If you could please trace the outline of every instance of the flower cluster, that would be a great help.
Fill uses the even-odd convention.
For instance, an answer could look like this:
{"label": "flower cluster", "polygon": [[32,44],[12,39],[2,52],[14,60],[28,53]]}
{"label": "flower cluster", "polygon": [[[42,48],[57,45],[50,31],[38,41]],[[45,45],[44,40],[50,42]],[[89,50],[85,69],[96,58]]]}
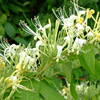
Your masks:
{"label": "flower cluster", "polygon": [[[79,98],[78,96],[78,100],[80,100],[84,98],[85,100],[88,99],[94,99],[92,100],[97,99],[99,98],[100,89],[100,87],[99,84],[96,88],[95,84],[93,84],[88,82],[84,82],[84,81],[80,84],[76,85],[76,93],[77,91]],[[71,94],[70,89],[70,84],[66,87],[65,85],[62,89],[62,91],[58,90],[61,95],[64,96],[65,99],[68,100],[74,100]],[[89,83],[90,85],[87,84]],[[91,96],[91,94],[92,94],[92,95]]]}
{"label": "flower cluster", "polygon": [[[55,24],[55,28],[51,29],[51,22],[49,18],[49,23],[43,27],[39,20],[39,17],[35,17],[34,19],[35,23],[32,22],[32,23],[36,29],[36,32],[31,29],[24,21],[20,21],[20,25],[23,30],[31,35],[34,35],[35,47],[30,46],[30,43],[27,47],[20,45],[13,44],[11,45],[9,44],[6,39],[2,40],[1,39],[0,47],[2,47],[2,49],[0,49],[0,70],[4,75],[3,70],[4,72],[5,70],[10,73],[9,74],[8,76],[5,75],[6,76],[1,75],[0,82],[1,87],[5,86],[4,87],[4,91],[0,93],[1,98],[0,99],[3,98],[4,95],[7,90],[9,91],[9,96],[6,98],[9,100],[10,98],[17,89],[18,92],[18,88],[19,88],[30,91],[32,90],[20,84],[23,80],[23,78],[26,78],[25,73],[31,73],[34,77],[38,77],[43,71],[51,65],[52,65],[52,62],[55,62],[56,64],[61,61],[59,60],[63,60],[68,61],[64,58],[68,58],[65,56],[72,54],[78,55],[82,49],[83,46],[87,44],[93,44],[93,45],[100,42],[100,19],[98,18],[99,14],[97,14],[96,20],[93,16],[93,14],[96,12],[92,9],[86,9],[79,7],[74,1],[74,6],[75,10],[69,17],[65,11],[65,8],[58,8],[57,11],[53,10],[53,12],[57,19]],[[88,21],[91,17],[94,21],[95,22],[93,30],[88,24]],[[65,98],[66,99],[67,98],[66,93],[66,89],[63,89],[61,93]],[[46,58],[47,61],[47,65],[46,63],[43,58]],[[38,62],[41,67],[40,69],[38,65],[38,64]],[[78,86],[79,90],[81,87],[82,86]],[[59,29],[60,23],[62,27],[60,27]],[[51,61],[50,65],[48,62]],[[10,88],[13,90],[8,90]],[[38,72],[39,69],[39,74]]]}
{"label": "flower cluster", "polygon": [[[40,50],[42,53],[47,54],[47,52],[43,52],[45,51],[49,51],[48,53],[50,53],[50,50],[52,48],[47,48],[50,47],[52,45],[53,45],[52,49],[53,49],[51,53],[55,50],[56,50],[56,58],[55,56],[57,63],[59,60],[59,58],[62,59],[61,54],[66,51],[66,53],[71,54],[69,53],[74,53],[78,55],[84,45],[88,43],[93,44],[94,42],[98,42],[100,40],[99,31],[98,32],[99,27],[98,22],[99,24],[98,14],[96,20],[93,16],[93,14],[96,12],[92,9],[87,9],[79,7],[75,2],[73,2],[74,6],[75,9],[70,16],[68,16],[65,10],[65,7],[61,8],[58,8],[57,11],[53,10],[53,12],[56,17],[59,21],[56,21],[56,25],[55,30],[52,31],[54,32],[52,35],[51,28],[51,23],[49,19],[49,24],[48,24],[43,27],[40,22],[39,19],[39,17],[34,17],[35,23],[32,24],[36,27],[36,32],[32,31],[26,23],[22,21],[21,20],[20,25],[24,31],[25,30],[28,33],[32,35],[34,35],[34,40],[39,39],[36,44],[37,44],[37,46],[38,50],[40,45],[42,45],[43,46],[45,50],[42,51]],[[88,21],[91,17],[95,22],[94,29],[93,29],[88,25]],[[58,32],[59,24],[59,22],[62,26],[62,27],[61,31],[65,31],[62,33],[63,32]],[[46,30],[48,30],[50,31],[48,34]],[[61,39],[62,37],[62,41],[60,44]]]}
{"label": "flower cluster", "polygon": [[[23,82],[23,78],[29,79],[24,75],[25,72],[32,73],[36,73],[38,68],[37,61],[38,60],[40,56],[39,54],[37,55],[38,50],[36,49],[38,48],[31,48],[31,46],[28,46],[27,48],[24,46],[12,44],[11,46],[4,38],[4,41],[1,40],[1,42],[0,46],[2,47],[1,52],[3,53],[0,53],[0,69],[1,75],[4,74],[4,76],[2,76],[0,80],[1,82],[0,87],[2,87],[3,89],[3,85],[4,83],[4,91],[0,93],[1,99],[4,99],[2,98],[4,94],[4,92],[5,92],[11,88],[12,88],[11,92],[9,91],[10,92],[8,97],[5,99],[8,99],[9,100],[10,98],[16,90],[19,92],[17,88],[21,88],[21,89],[29,91],[34,91],[22,85],[21,84],[22,80]],[[8,75],[6,76],[4,72],[4,70],[5,70],[9,71],[10,69],[10,71]]]}

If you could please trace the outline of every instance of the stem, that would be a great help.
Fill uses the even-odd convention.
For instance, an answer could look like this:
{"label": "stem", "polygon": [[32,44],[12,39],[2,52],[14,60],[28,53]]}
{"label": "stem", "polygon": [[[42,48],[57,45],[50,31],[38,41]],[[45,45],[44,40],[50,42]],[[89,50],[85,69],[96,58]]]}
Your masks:
{"label": "stem", "polygon": [[51,63],[47,66],[42,69],[36,76],[37,77],[44,71],[53,64],[53,61],[51,61]]}
{"label": "stem", "polygon": [[6,89],[4,89],[0,95],[0,100],[3,100],[4,92],[5,94]]}
{"label": "stem", "polygon": [[15,90],[15,89],[11,91],[10,94],[5,100],[10,100],[11,96],[14,94]]}

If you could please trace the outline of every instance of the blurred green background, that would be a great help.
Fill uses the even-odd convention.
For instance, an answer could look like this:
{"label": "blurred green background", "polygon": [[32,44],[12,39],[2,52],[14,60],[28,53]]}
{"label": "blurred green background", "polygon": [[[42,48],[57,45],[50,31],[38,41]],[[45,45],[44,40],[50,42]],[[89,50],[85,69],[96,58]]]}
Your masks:
{"label": "blurred green background", "polygon": [[[28,34],[21,29],[19,25],[20,20],[25,20],[31,28],[35,31],[35,29],[30,19],[33,18],[35,17],[33,16],[39,16],[40,20],[40,21],[44,26],[47,23],[49,18],[51,19],[52,25],[53,26],[55,22],[55,17],[52,12],[52,9],[57,9],[59,7],[63,7],[64,5],[67,13],[69,12],[69,8],[73,6],[73,4],[69,1],[71,0],[0,0],[0,38],[5,37],[7,38],[9,43],[21,43],[27,45],[33,38]],[[100,2],[100,0],[79,0],[79,5],[86,8],[90,8],[95,10],[96,12],[99,11],[100,11],[100,6],[99,8]],[[90,21],[91,26],[92,25],[92,21]]]}

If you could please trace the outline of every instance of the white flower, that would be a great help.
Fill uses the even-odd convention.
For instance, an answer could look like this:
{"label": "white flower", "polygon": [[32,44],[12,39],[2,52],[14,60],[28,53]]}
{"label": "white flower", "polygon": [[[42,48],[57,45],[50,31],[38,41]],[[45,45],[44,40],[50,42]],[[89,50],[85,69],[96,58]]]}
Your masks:
{"label": "white flower", "polygon": [[77,22],[76,26],[80,32],[80,30],[81,30],[85,30],[84,29],[83,25],[82,25],[78,23]]}
{"label": "white flower", "polygon": [[8,81],[9,81],[8,87],[12,87],[12,89],[17,90],[19,92],[17,89],[18,88],[20,88],[24,90],[33,91],[29,89],[24,86],[23,86],[19,84],[20,80],[19,82],[17,76],[10,76]]}
{"label": "white flower", "polygon": [[70,27],[72,26],[74,22],[72,22],[74,21],[69,18],[65,18],[62,25],[63,25],[63,28]]}
{"label": "white flower", "polygon": [[65,96],[63,97],[67,100],[67,96]]}
{"label": "white flower", "polygon": [[9,47],[10,45],[7,40],[8,39],[3,38],[5,39],[0,39],[0,43],[1,41],[0,46],[4,49],[5,49]]}
{"label": "white flower", "polygon": [[37,35],[31,28],[30,30],[29,26],[23,21],[20,21],[20,23],[19,24],[22,29],[26,32],[32,35],[38,36]]}
{"label": "white flower", "polygon": [[30,58],[29,61],[28,68],[29,70],[31,66],[33,66],[35,59],[34,58]]}
{"label": "white flower", "polygon": [[71,39],[69,35],[65,37],[64,38],[65,41],[64,46],[65,46],[67,42],[68,44],[68,49],[70,47]]}
{"label": "white flower", "polygon": [[28,63],[31,57],[27,55],[24,60],[23,65],[23,70],[25,67]]}
{"label": "white flower", "polygon": [[61,54],[62,52],[63,46],[61,46],[57,45],[57,60],[56,60],[58,63],[60,56],[61,58]]}
{"label": "white flower", "polygon": [[46,36],[47,38],[46,33],[46,29],[52,26],[49,24],[48,24],[43,27],[42,26],[39,20],[39,17],[38,16],[34,18],[35,22],[35,25],[33,22],[33,24],[36,28],[37,32],[40,31],[45,35],[43,36]]}
{"label": "white flower", "polygon": [[19,62],[20,64],[25,60],[26,52],[22,51],[19,55],[20,55],[20,59]]}
{"label": "white flower", "polygon": [[81,83],[80,85],[77,85],[77,88],[80,90],[84,87],[85,83]]}
{"label": "white flower", "polygon": [[39,46],[44,44],[43,43],[42,41],[37,41],[36,45],[36,49],[39,50]]}
{"label": "white flower", "polygon": [[80,13],[78,14],[82,15],[86,13],[86,11],[83,10],[78,12]]}
{"label": "white flower", "polygon": [[44,26],[44,29],[46,29],[52,26],[49,24],[48,24]]}
{"label": "white flower", "polygon": [[91,29],[90,26],[86,26],[86,32],[87,32]]}
{"label": "white flower", "polygon": [[74,52],[74,50],[77,50],[77,54],[79,54],[79,51],[83,45],[84,44],[86,43],[86,40],[82,39],[76,38],[72,48],[72,52]]}
{"label": "white flower", "polygon": [[13,90],[14,88],[17,83],[17,77],[15,76],[10,76],[9,81],[9,88],[11,85]]}
{"label": "white flower", "polygon": [[64,17],[68,17],[65,11],[65,10],[64,6],[63,8],[58,8],[57,11],[58,14],[55,13],[55,10],[53,10],[53,12],[56,17],[61,23],[61,25],[63,25],[66,18]]}
{"label": "white flower", "polygon": [[90,32],[86,35],[89,36],[93,37],[95,35],[91,32]]}
{"label": "white flower", "polygon": [[70,16],[70,20],[74,20],[77,19],[77,16],[73,14]]}

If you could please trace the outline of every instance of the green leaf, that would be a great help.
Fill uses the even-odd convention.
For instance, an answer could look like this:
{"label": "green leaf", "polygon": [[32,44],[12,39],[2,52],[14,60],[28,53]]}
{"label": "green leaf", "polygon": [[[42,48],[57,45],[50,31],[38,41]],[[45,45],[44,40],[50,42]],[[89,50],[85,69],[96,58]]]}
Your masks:
{"label": "green leaf", "polygon": [[24,38],[19,37],[15,37],[14,40],[18,43],[25,44],[27,47],[28,43]]}
{"label": "green leaf", "polygon": [[1,6],[3,10],[7,13],[9,13],[8,6],[8,4],[6,3],[2,3]]}
{"label": "green leaf", "polygon": [[18,10],[16,5],[9,3],[8,5],[10,6],[8,6],[11,11],[17,14],[18,14]]}
{"label": "green leaf", "polygon": [[0,36],[5,36],[5,29],[1,24],[0,27]]}
{"label": "green leaf", "polygon": [[74,99],[77,100],[78,100],[78,95],[75,89],[75,86],[73,81],[71,81],[70,88],[71,93]]}
{"label": "green leaf", "polygon": [[81,52],[78,57],[79,57],[79,60],[83,68],[89,72],[90,74],[94,74],[95,70],[95,56],[94,51],[91,45],[85,45],[83,49],[84,52]]}
{"label": "green leaf", "polygon": [[40,84],[41,87],[40,92],[43,97],[47,100],[65,100],[64,97],[59,94],[56,90],[57,89],[52,88],[48,85],[49,84],[44,81],[41,81]]}
{"label": "green leaf", "polygon": [[7,16],[4,14],[1,15],[0,13],[0,24],[4,24],[7,20]]}
{"label": "green leaf", "polygon": [[95,60],[95,75],[100,77],[100,60],[99,62],[96,58]]}
{"label": "green leaf", "polygon": [[16,32],[14,26],[10,23],[7,22],[5,25],[5,29],[7,34],[10,38],[13,38],[15,36]]}
{"label": "green leaf", "polygon": [[0,0],[0,3],[2,3],[2,0]]}
{"label": "green leaf", "polygon": [[14,95],[13,96],[14,100],[40,100],[39,94],[40,88],[40,83],[34,80],[30,80],[32,81],[32,86],[31,85],[30,81],[25,81],[24,83],[24,80],[21,84],[24,86],[29,87],[27,88],[32,89],[32,87],[33,85],[33,87],[35,91],[36,92],[25,91],[27,90],[17,89],[22,93],[20,93],[16,91]]}
{"label": "green leaf", "polygon": [[54,77],[50,78],[46,77],[44,77],[45,81],[49,83],[50,85],[51,83],[54,87],[58,87],[58,89],[61,85],[62,80],[61,82],[61,80]]}
{"label": "green leaf", "polygon": [[65,63],[62,63],[62,70],[67,79],[70,84],[71,81],[71,76],[72,72],[71,63],[69,62]]}

